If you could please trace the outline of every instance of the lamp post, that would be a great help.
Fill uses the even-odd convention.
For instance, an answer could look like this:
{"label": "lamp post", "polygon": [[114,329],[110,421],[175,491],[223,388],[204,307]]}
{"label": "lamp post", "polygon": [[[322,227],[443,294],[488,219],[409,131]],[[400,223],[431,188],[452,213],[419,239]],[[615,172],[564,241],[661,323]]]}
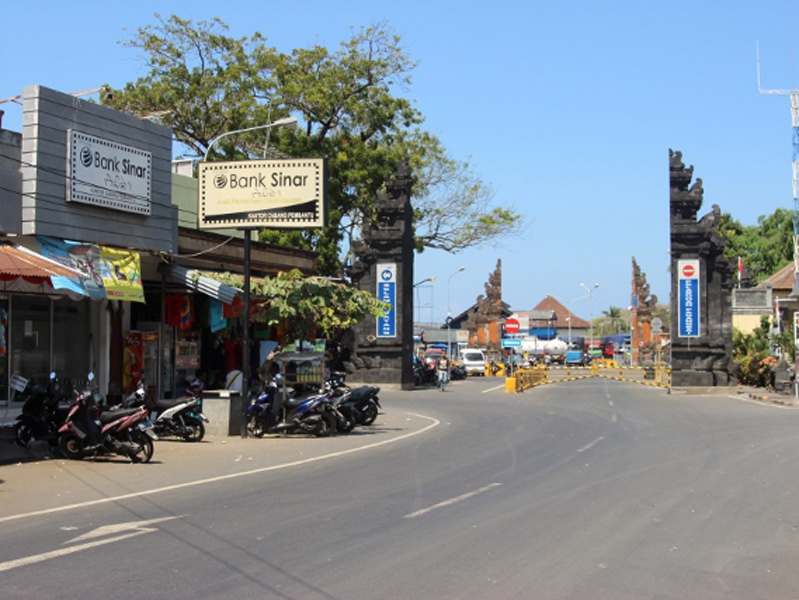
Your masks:
{"label": "lamp post", "polygon": [[203,162],[207,161],[209,153],[214,145],[224,138],[234,134],[243,133],[256,130],[267,129],[278,126],[295,124],[298,120],[294,117],[288,116],[290,117],[285,117],[268,124],[255,126],[227,132],[221,134],[210,141],[203,158]]}
{"label": "lamp post", "polygon": [[[250,297],[250,273],[251,251],[251,228],[244,228],[244,276],[243,323],[242,342],[242,368],[243,376],[241,398],[242,407],[240,432],[242,438],[247,438],[246,410],[249,393],[249,384],[251,375],[250,362],[250,346],[249,323],[251,298]],[[225,132],[210,141],[203,157],[203,162],[206,162],[213,146],[222,139],[231,135],[262,129],[267,129],[278,126],[294,124],[298,120],[294,117],[285,117],[271,123]]]}
{"label": "lamp post", "polygon": [[572,340],[571,323],[571,313],[569,313],[569,315],[566,319],[566,320],[568,324],[568,344],[567,349],[571,349]]}
{"label": "lamp post", "polygon": [[587,292],[587,297],[589,298],[590,310],[590,338],[589,355],[590,353],[590,349],[593,344],[594,331],[593,316],[593,299],[594,291],[600,286],[596,282],[592,288],[590,288],[583,283],[579,285],[584,288]]}
{"label": "lamp post", "polygon": [[435,282],[437,277],[429,277],[414,284],[413,287],[416,291],[417,317],[417,322],[421,320],[421,310],[419,295],[419,286],[425,283],[430,282]]}
{"label": "lamp post", "polygon": [[447,283],[447,342],[448,349],[447,364],[447,377],[449,380],[451,373],[451,362],[452,358],[451,345],[451,320],[450,297],[450,282],[453,277],[459,273],[465,270],[465,266],[461,266],[456,272],[449,276]]}

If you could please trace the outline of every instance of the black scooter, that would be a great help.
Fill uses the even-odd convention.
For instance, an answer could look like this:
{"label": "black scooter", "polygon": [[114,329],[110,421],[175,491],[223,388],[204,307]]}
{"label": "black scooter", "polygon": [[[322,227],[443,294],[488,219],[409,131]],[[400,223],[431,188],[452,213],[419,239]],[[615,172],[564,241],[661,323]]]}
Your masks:
{"label": "black scooter", "polygon": [[371,425],[376,419],[379,411],[382,407],[378,395],[380,391],[379,386],[367,385],[352,389],[346,385],[344,375],[340,373],[331,373],[326,384],[334,391],[334,402],[339,410],[347,419],[352,421],[357,425]]}
{"label": "black scooter", "polygon": [[29,395],[15,424],[15,440],[18,445],[25,447],[36,441],[45,441],[52,447],[57,447],[58,427],[64,422],[69,411],[69,405],[61,403],[66,400],[54,371],[50,375],[50,382],[47,387],[41,386],[35,386],[29,390]]}

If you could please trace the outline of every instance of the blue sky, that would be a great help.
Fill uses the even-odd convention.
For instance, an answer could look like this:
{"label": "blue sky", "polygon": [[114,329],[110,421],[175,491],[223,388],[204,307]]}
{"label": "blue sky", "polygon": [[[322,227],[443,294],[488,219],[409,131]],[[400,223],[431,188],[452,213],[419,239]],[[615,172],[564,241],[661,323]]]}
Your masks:
{"label": "blue sky", "polygon": [[[95,88],[104,83],[117,87],[144,74],[137,52],[117,44],[138,28],[153,23],[155,13],[199,20],[220,16],[236,37],[259,31],[280,51],[320,44],[333,48],[351,36],[351,28],[387,20],[401,37],[403,46],[419,64],[407,94],[426,117],[425,127],[440,137],[454,158],[471,160],[480,176],[495,189],[495,204],[511,206],[524,215],[528,225],[523,235],[454,255],[428,251],[416,257],[416,281],[435,276],[438,281],[419,290],[423,318],[444,319],[448,299],[453,315],[473,305],[499,258],[503,265],[503,298],[515,310],[529,309],[551,294],[585,319],[612,306],[627,307],[630,295],[631,260],[634,255],[658,298],[667,303],[669,291],[668,149],[680,150],[705,187],[703,214],[716,204],[747,226],[779,207],[792,208],[791,168],[792,146],[789,97],[757,94],[755,47],[759,40],[763,88],[786,90],[797,87],[799,2],[788,0],[644,0],[483,2],[440,0],[307,2],[241,1],[224,3],[201,1],[74,2],[6,3],[3,9],[4,32],[0,39],[0,99],[20,94],[25,85],[40,84],[64,92]],[[3,127],[21,131],[21,107],[6,102]],[[600,283],[590,304],[579,284]]]}

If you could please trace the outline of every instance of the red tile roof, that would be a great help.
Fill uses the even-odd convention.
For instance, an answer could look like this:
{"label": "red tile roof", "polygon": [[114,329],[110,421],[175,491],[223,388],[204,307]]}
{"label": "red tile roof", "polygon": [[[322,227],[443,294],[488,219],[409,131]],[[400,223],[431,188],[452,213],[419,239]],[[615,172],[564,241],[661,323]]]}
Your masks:
{"label": "red tile roof", "polygon": [[794,263],[790,262],[776,273],[761,283],[758,287],[764,287],[766,283],[771,283],[773,290],[792,290],[794,281]]}
{"label": "red tile roof", "polygon": [[[565,329],[569,327],[569,322],[565,319],[570,316],[570,311],[551,295],[547,295],[539,304],[535,306],[533,310],[541,310],[554,311],[557,317],[556,326],[560,329]],[[571,327],[578,329],[588,329],[592,326],[589,322],[571,313]],[[524,314],[524,311],[517,311],[521,314]]]}

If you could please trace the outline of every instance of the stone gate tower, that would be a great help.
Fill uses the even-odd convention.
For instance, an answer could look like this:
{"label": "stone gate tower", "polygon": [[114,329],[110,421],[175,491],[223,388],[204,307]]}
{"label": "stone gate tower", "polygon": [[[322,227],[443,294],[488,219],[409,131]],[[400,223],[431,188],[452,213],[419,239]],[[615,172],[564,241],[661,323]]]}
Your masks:
{"label": "stone gate tower", "polygon": [[671,307],[672,385],[676,387],[701,387],[730,385],[733,381],[731,295],[733,285],[731,265],[724,255],[725,241],[716,229],[722,212],[716,204],[710,212],[697,221],[697,213],[703,202],[702,180],[698,178],[692,186],[693,166],[686,168],[682,161],[682,152],[669,150],[671,237]]}
{"label": "stone gate tower", "polygon": [[375,220],[365,223],[362,232],[363,242],[353,249],[355,257],[349,273],[353,282],[359,289],[369,291],[382,300],[393,300],[393,313],[383,320],[368,316],[354,328],[353,353],[348,365],[353,381],[369,383],[386,383],[397,384],[403,389],[413,389],[414,381],[412,364],[413,350],[413,285],[415,248],[412,225],[411,184],[408,164],[400,164],[394,177],[386,182],[386,190],[378,194],[375,203],[376,215]]}

